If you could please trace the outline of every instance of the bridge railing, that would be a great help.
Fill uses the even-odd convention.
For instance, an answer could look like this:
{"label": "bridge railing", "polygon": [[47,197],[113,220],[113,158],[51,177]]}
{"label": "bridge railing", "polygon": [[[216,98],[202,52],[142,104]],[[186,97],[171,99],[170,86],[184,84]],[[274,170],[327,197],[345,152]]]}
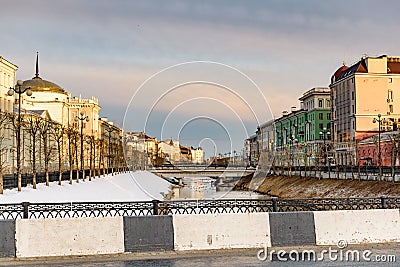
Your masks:
{"label": "bridge railing", "polygon": [[0,204],[0,220],[9,220],[33,218],[62,218],[85,217],[140,216],[162,215],[185,214],[207,214],[230,213],[280,212],[303,211],[340,210],[392,209],[400,209],[400,197],[380,197],[378,198],[314,198],[292,199],[271,198],[263,199],[228,199],[206,200],[184,200],[162,201],[155,200],[151,201],[123,202],[77,202],[55,203],[32,203],[26,202],[14,204]]}

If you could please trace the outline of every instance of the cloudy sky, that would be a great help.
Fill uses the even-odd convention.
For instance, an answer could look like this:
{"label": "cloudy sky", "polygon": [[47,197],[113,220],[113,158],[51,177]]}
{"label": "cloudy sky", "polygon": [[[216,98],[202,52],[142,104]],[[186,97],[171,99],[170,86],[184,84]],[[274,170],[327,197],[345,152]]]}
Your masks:
{"label": "cloudy sky", "polygon": [[[2,0],[0,22],[2,26],[0,37],[0,55],[19,66],[16,78],[25,80],[34,76],[35,52],[40,52],[40,73],[42,78],[54,82],[75,95],[86,97],[97,96],[102,107],[102,115],[122,124],[128,107],[124,123],[126,130],[146,130],[151,135],[161,138],[180,137],[183,143],[195,146],[210,139],[224,138],[225,133],[234,136],[233,149],[239,149],[243,139],[254,132],[257,125],[281,114],[282,110],[299,105],[297,100],[304,91],[316,86],[328,86],[331,74],[345,61],[349,64],[354,63],[363,55],[400,55],[400,37],[398,33],[400,1],[339,0],[333,1],[308,0],[246,1],[133,1],[72,0],[64,1],[43,0],[29,1]],[[195,61],[203,61],[199,63],[182,64]],[[227,150],[226,146],[218,151]]]}

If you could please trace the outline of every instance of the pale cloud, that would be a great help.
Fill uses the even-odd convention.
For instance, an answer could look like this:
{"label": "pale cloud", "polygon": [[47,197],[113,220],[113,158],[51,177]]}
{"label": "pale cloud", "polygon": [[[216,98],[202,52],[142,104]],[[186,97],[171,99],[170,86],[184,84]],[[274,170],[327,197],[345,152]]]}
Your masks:
{"label": "pale cloud", "polygon": [[[35,52],[40,51],[41,76],[60,85],[75,95],[81,94],[86,97],[97,96],[103,108],[103,115],[121,122],[126,106],[138,87],[150,76],[168,66],[192,60],[210,60],[233,66],[250,76],[257,84],[270,105],[273,115],[279,116],[282,110],[298,104],[298,98],[305,91],[316,86],[327,86],[331,75],[341,64],[345,56],[349,64],[359,59],[362,54],[377,55],[382,54],[399,55],[398,45],[400,38],[396,33],[399,22],[398,13],[400,6],[399,1],[298,1],[294,0],[278,1],[97,1],[52,1],[48,0],[20,1],[2,0],[0,24],[8,26],[2,31],[0,54],[20,66],[16,77],[27,80],[33,76]],[[174,75],[170,82],[149,88],[154,95],[159,95],[158,88],[167,89],[179,80]],[[259,106],[257,93],[238,90],[255,106]],[[230,99],[225,99],[230,106],[235,106],[243,114],[248,114]],[[170,105],[159,106],[158,114],[167,112]],[[232,115],[226,109],[220,112],[228,121]],[[222,80],[231,87],[237,80],[231,78],[231,82]],[[220,100],[220,91],[216,90],[213,96]],[[202,111],[193,108],[191,117]],[[134,111],[144,113],[139,104]]]}

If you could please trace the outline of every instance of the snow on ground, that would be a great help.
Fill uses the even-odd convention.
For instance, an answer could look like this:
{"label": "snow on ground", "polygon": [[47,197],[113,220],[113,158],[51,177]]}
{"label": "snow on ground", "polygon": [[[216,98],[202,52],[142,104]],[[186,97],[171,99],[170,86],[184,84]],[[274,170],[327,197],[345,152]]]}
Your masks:
{"label": "snow on ground", "polygon": [[21,192],[16,191],[18,189],[4,190],[4,195],[0,195],[0,203],[20,203],[24,201],[40,203],[43,202],[102,202],[125,201],[146,201],[154,199],[163,200],[163,193],[168,193],[170,185],[167,181],[147,171],[139,171],[132,173],[133,172],[118,174],[113,176],[99,177],[94,178],[89,182],[87,178],[85,181],[81,180],[77,183],[75,179],[71,186],[68,181],[63,181],[60,187],[57,182],[51,182],[49,187],[46,187],[44,183],[37,184],[36,190],[31,187],[23,187]]}

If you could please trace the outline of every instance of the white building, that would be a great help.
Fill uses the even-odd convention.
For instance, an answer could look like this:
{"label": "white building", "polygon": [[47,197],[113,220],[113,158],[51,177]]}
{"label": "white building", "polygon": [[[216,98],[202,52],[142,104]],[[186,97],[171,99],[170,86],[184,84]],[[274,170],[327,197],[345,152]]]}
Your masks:
{"label": "white building", "polygon": [[13,98],[12,96],[8,96],[7,92],[9,91],[10,87],[14,87],[15,84],[16,72],[18,68],[15,64],[11,63],[1,56],[0,57],[0,112],[12,112],[13,110]]}
{"label": "white building", "polygon": [[35,75],[32,79],[24,81],[22,86],[31,88],[32,93],[31,97],[23,94],[21,104],[22,109],[31,110],[47,110],[53,120],[65,126],[75,126],[76,128],[80,128],[80,120],[76,121],[76,117],[82,113],[84,116],[88,116],[89,122],[83,121],[83,128],[84,134],[99,136],[99,112],[101,108],[98,103],[98,99],[94,97],[87,99],[80,97],[72,97],[71,93],[66,91],[58,85],[52,82],[42,79],[39,75],[38,57],[37,56],[36,67],[36,71]]}
{"label": "white building", "polygon": [[181,161],[181,152],[180,145],[178,140],[174,140],[170,139],[169,140],[165,140],[160,142],[158,145],[158,153],[165,157],[168,160],[172,162],[177,162]]}
{"label": "white building", "polygon": [[204,163],[204,152],[202,148],[200,147],[196,148],[191,148],[191,150],[192,162],[196,164],[200,164]]}

